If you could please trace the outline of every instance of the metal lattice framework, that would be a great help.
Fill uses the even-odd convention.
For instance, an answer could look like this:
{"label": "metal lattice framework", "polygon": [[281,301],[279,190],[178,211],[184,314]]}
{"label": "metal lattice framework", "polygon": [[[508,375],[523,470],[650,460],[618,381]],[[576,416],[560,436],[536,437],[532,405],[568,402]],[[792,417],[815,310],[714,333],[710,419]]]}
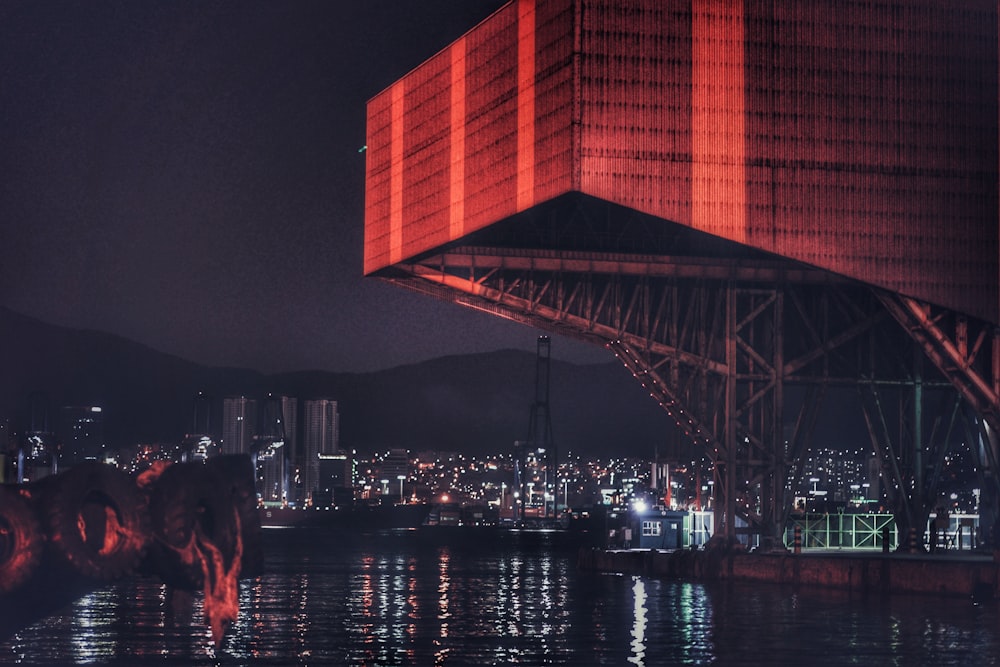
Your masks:
{"label": "metal lattice framework", "polygon": [[[790,509],[789,489],[801,474],[801,455],[807,445],[829,386],[856,386],[864,397],[873,446],[885,472],[887,495],[901,526],[920,525],[934,499],[935,477],[925,472],[927,463],[938,470],[949,443],[960,395],[990,421],[990,396],[982,393],[980,372],[984,351],[996,349],[987,327],[979,326],[972,341],[950,346],[940,330],[945,319],[909,321],[910,329],[898,327],[895,304],[918,306],[812,269],[779,260],[729,259],[481,246],[459,246],[422,259],[397,265],[391,282],[564,335],[604,345],[614,352],[692,441],[705,448],[714,462],[718,495],[716,529],[732,537],[737,532],[733,517],[743,516],[764,544],[778,546]],[[949,395],[952,417],[943,431],[935,426],[926,440],[922,429],[924,394]],[[963,364],[914,372],[914,362],[928,337],[946,352],[953,349]],[[882,394],[903,391],[907,402],[895,416],[910,425],[897,434],[887,427]],[[987,457],[982,466],[991,477],[995,466]],[[969,334],[968,320],[954,329]]]}
{"label": "metal lattice framework", "polygon": [[[796,517],[790,524],[785,534],[785,544],[790,547],[794,545],[794,534],[796,526],[801,529],[802,545],[806,547],[859,549],[874,550],[884,548],[891,548],[893,544],[898,545],[898,536],[892,514],[844,514],[840,513],[835,515],[827,514]],[[887,537],[889,544],[884,544]]]}

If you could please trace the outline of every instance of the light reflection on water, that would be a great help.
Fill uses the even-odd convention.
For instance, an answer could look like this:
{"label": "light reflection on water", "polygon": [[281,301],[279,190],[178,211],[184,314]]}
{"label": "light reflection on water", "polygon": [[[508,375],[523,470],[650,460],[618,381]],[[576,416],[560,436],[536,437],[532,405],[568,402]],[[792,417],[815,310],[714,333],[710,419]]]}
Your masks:
{"label": "light reflection on water", "polygon": [[631,648],[632,654],[628,659],[631,664],[645,665],[645,635],[647,619],[645,583],[642,577],[633,577],[634,613]]}
{"label": "light reflection on water", "polygon": [[350,537],[306,531],[269,531],[266,574],[241,586],[241,614],[224,642],[225,655],[215,656],[202,617],[200,596],[172,595],[162,586],[148,580],[129,580],[79,599],[61,613],[33,625],[0,645],[0,663],[170,665],[204,664],[487,665],[546,664],[723,665],[998,665],[1000,627],[995,603],[976,607],[966,600],[865,596],[837,591],[795,590],[773,586],[714,585],[577,572],[575,550],[531,542],[515,535],[453,543],[428,543],[414,532]]}

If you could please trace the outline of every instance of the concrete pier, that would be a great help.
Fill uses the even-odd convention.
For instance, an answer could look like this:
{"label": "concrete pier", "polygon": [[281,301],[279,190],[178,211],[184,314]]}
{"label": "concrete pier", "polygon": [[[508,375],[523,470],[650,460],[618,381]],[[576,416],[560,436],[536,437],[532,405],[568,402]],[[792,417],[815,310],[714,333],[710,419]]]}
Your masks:
{"label": "concrete pier", "polygon": [[721,580],[829,587],[864,592],[931,594],[945,596],[973,596],[981,600],[1000,597],[998,586],[998,564],[991,553],[950,551],[912,554],[838,550],[806,550],[802,552],[750,553],[717,549],[701,550],[682,549],[674,551],[581,549],[577,564],[584,570],[702,580]]}

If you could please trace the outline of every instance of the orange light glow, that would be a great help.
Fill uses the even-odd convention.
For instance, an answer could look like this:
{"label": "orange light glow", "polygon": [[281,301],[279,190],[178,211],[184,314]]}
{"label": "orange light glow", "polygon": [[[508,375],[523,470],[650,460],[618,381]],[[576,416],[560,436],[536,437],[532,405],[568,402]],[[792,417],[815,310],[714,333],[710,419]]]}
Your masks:
{"label": "orange light glow", "polygon": [[240,518],[237,509],[233,508],[236,540],[233,557],[227,565],[224,553],[203,533],[200,525],[196,524],[188,544],[182,548],[171,547],[185,565],[198,565],[203,573],[204,599],[204,611],[216,649],[220,646],[226,630],[238,618],[239,606],[239,576],[242,562],[243,548]]}
{"label": "orange light glow", "polygon": [[226,629],[238,617],[239,605],[239,589],[238,582],[243,550],[239,513],[234,509],[234,516],[236,523],[236,548],[232,559],[228,566],[220,550],[197,529],[197,553],[204,575],[204,608],[211,630],[212,638],[217,648],[220,644]]}
{"label": "orange light glow", "polygon": [[170,461],[162,460],[154,460],[150,466],[136,477],[136,483],[139,488],[145,490],[149,489],[166,469],[172,465]]}
{"label": "orange light glow", "polygon": [[[112,553],[122,544],[127,540],[126,529],[121,524],[115,510],[111,507],[105,507],[105,521],[103,545],[99,551],[99,555],[106,556]],[[86,539],[85,534],[82,538]]]}

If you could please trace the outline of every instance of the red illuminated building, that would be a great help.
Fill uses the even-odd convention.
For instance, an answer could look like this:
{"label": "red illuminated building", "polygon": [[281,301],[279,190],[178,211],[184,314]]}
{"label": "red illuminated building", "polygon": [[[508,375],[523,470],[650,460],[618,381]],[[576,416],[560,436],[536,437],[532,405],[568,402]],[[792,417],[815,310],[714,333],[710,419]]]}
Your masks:
{"label": "red illuminated building", "polygon": [[[720,493],[719,524],[732,536],[737,514],[768,540],[783,526],[786,481],[794,472],[825,386],[857,384],[899,525],[921,525],[935,490],[925,463],[944,455],[925,435],[924,392],[954,396],[972,430],[995,452],[1000,420],[998,181],[998,3],[932,0],[792,3],[700,0],[514,0],[372,99],[368,106],[364,267],[367,274],[559,333],[609,346],[691,437],[713,454]],[[908,386],[908,427],[882,434],[876,417],[888,388]],[[1000,489],[987,454],[988,490],[995,510]],[[784,386],[807,387],[803,403],[789,406]]]}

